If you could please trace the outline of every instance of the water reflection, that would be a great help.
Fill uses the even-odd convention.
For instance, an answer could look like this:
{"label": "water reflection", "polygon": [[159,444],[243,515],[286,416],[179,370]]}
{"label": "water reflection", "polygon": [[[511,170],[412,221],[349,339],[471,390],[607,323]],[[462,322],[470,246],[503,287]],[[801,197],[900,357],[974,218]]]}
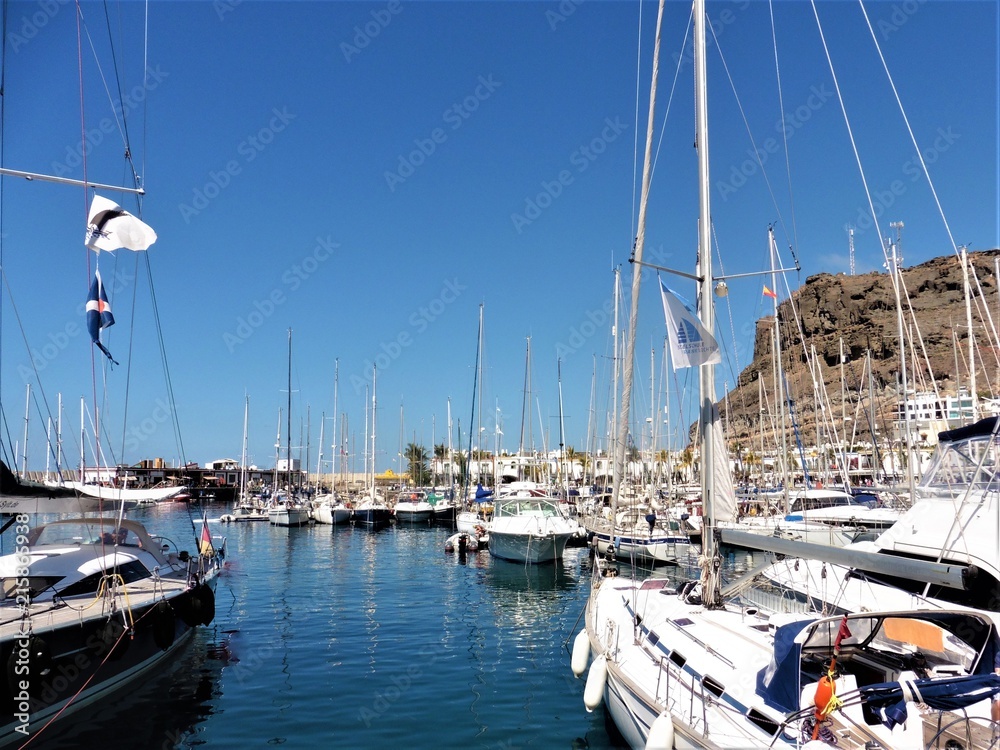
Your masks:
{"label": "water reflection", "polygon": [[234,662],[228,642],[232,634],[214,632],[203,628],[195,631],[191,642],[184,644],[166,668],[154,670],[147,679],[140,678],[109,699],[81,711],[41,732],[28,747],[40,750],[51,750],[87,747],[143,747],[156,750],[160,748],[189,747],[202,743],[199,734],[201,725],[216,712],[216,704],[221,695],[221,678],[224,668]]}

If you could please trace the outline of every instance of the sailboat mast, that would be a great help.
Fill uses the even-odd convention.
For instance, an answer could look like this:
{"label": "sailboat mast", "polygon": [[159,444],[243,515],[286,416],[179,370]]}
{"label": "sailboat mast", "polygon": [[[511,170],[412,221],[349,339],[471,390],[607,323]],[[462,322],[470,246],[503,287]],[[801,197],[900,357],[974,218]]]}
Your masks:
{"label": "sailboat mast", "polygon": [[58,399],[56,425],[56,457],[55,468],[56,474],[61,480],[62,476],[62,416],[63,412],[62,393],[58,392]]}
{"label": "sailboat mast", "polygon": [[245,393],[245,403],[243,433],[243,441],[241,459],[239,501],[242,502],[245,500],[246,489],[247,469],[248,435],[248,417],[249,397]]}
{"label": "sailboat mast", "polygon": [[773,231],[773,227],[769,227],[768,234],[772,289],[775,295],[772,299],[774,314],[774,365],[775,391],[779,414],[780,440],[779,446],[781,451],[780,464],[782,472],[782,507],[785,514],[789,512],[789,498],[790,482],[788,460],[786,413],[786,403],[782,361],[781,338],[776,276],[776,244]]}
{"label": "sailboat mast", "polygon": [[447,400],[447,429],[448,433],[447,446],[448,468],[448,484],[449,488],[453,493],[454,489],[453,444],[452,443],[453,427],[451,412],[450,396]]}
{"label": "sailboat mast", "polygon": [[85,403],[83,397],[81,397],[80,406],[80,475],[79,480],[81,483],[85,482],[85,441],[86,437],[85,430]]}
{"label": "sailboat mast", "polygon": [[[696,109],[696,136],[699,178],[698,273],[700,277],[698,301],[699,316],[706,330],[714,333],[714,313],[712,303],[712,287],[710,173],[709,166],[706,43],[706,17],[704,0],[694,0],[694,46]],[[702,431],[701,462],[701,485],[704,517],[703,542],[703,555],[711,560],[715,553],[714,526],[715,483],[717,412],[715,405],[715,364],[705,363],[699,369]],[[717,603],[719,596],[715,571],[710,564],[704,569],[703,594],[706,605],[711,606]]]}
{"label": "sailboat mast", "polygon": [[[288,380],[286,426],[286,467],[288,474],[289,493],[291,492],[292,480],[291,447],[291,373],[292,351],[292,329],[288,328]],[[290,499],[286,494],[286,500]]]}
{"label": "sailboat mast", "polygon": [[647,208],[651,177],[652,153],[659,52],[664,0],[660,0],[657,18],[646,137],[642,186],[635,244],[633,255],[633,274],[631,290],[631,305],[626,353],[624,358],[623,381],[617,438],[614,453],[615,466],[612,507],[616,509],[620,490],[625,449],[628,435],[630,405],[633,382],[633,364],[635,356],[637,322]]}
{"label": "sailboat mast", "polygon": [[28,444],[28,439],[30,416],[31,384],[27,382],[26,387],[26,401],[24,423],[24,436],[22,448],[21,477],[25,479],[27,470]]}
{"label": "sailboat mast", "polygon": [[334,404],[334,419],[333,441],[331,448],[332,455],[331,460],[331,494],[336,494],[335,490],[336,474],[336,462],[338,450],[338,395],[339,373],[339,358],[335,360]]}
{"label": "sailboat mast", "polygon": [[563,400],[561,378],[561,358],[557,362],[557,375],[559,404],[559,450],[560,472],[563,474],[564,496],[568,502],[569,499],[569,479],[565,457]]}
{"label": "sailboat mast", "polygon": [[371,441],[371,495],[373,502],[375,498],[375,477],[376,471],[375,456],[376,434],[375,426],[376,418],[376,379],[377,367],[373,364],[372,402],[372,418]]}

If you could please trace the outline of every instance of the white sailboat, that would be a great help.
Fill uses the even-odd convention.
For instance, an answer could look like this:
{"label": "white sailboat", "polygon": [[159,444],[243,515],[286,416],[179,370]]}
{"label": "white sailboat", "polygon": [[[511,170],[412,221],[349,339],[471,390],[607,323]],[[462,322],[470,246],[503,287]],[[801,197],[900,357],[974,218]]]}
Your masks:
{"label": "white sailboat", "polygon": [[377,490],[375,481],[376,471],[375,459],[377,402],[376,395],[376,366],[373,364],[371,423],[370,440],[369,467],[370,467],[369,484],[365,494],[353,509],[353,519],[356,525],[360,525],[371,530],[378,530],[389,526],[391,522],[391,509],[387,506],[383,497]]}
{"label": "white sailboat", "polygon": [[332,455],[331,462],[331,482],[330,493],[318,496],[314,500],[312,514],[315,521],[322,524],[333,525],[348,523],[352,515],[352,510],[341,500],[336,491],[336,482],[337,456],[339,452],[336,433],[338,401],[339,369],[339,359],[335,363],[334,400],[334,440],[331,446]]}
{"label": "white sailboat", "polygon": [[[572,662],[574,674],[582,674],[593,651],[584,697],[588,711],[605,702],[610,716],[632,748],[721,748],[827,746],[846,748],[915,748],[939,742],[942,747],[960,734],[962,746],[987,747],[992,743],[992,697],[1000,691],[1000,675],[993,674],[998,634],[993,614],[965,609],[867,611],[827,618],[814,612],[771,616],[722,590],[715,536],[719,501],[729,502],[720,486],[728,474],[728,461],[720,437],[711,357],[698,362],[700,375],[704,520],[701,578],[674,589],[663,579],[634,580],[617,577],[612,567],[595,576],[586,614],[586,627],[576,637]],[[711,305],[711,268],[704,0],[694,0],[696,111],[700,198],[699,249],[700,323],[709,334],[714,329]],[[633,325],[635,318],[651,140],[648,135],[633,294]],[[930,572],[921,565],[897,560],[915,575]],[[652,131],[656,67],[654,62],[654,88],[650,98],[650,136]],[[661,0],[654,56],[658,53],[663,4]],[[845,554],[851,551],[822,546],[823,550]],[[627,377],[623,405],[627,404],[629,385]],[[948,713],[961,706],[964,713]]]}
{"label": "white sailboat", "polygon": [[249,396],[245,396],[245,403],[243,433],[243,441],[240,468],[240,476],[237,494],[232,512],[224,515],[219,519],[222,523],[261,521],[269,521],[267,509],[258,496],[252,496],[247,485],[248,433]]}
{"label": "white sailboat", "polygon": [[292,484],[291,433],[291,373],[292,351],[292,330],[288,329],[288,382],[286,446],[286,455],[287,485],[284,491],[277,491],[272,495],[268,511],[268,520],[272,525],[284,527],[296,527],[306,525],[311,521],[309,510],[296,496],[296,489]]}

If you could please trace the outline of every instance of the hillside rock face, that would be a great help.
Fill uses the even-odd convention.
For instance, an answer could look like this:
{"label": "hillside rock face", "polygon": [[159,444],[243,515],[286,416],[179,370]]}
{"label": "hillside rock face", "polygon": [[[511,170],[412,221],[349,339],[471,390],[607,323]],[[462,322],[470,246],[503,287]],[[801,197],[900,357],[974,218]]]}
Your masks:
{"label": "hillside rock face", "polygon": [[[823,274],[809,277],[804,286],[779,305],[782,360],[799,427],[807,444],[816,442],[814,386],[806,353],[815,350],[818,372],[835,422],[841,420],[841,350],[845,359],[843,380],[846,384],[849,416],[861,390],[866,412],[870,403],[865,358],[870,352],[876,405],[875,422],[886,436],[901,392],[901,366],[897,304],[889,273],[871,273],[857,276]],[[943,397],[969,387],[969,347],[962,265],[957,255],[938,258],[902,271],[901,295],[907,352],[906,371],[908,390],[932,391],[931,372]],[[731,440],[744,441],[760,433],[761,405],[759,379],[763,380],[767,412],[777,412],[774,383],[774,317],[758,320],[753,362],[740,374],[737,385],[728,395],[728,415],[725,402],[721,405]],[[986,309],[996,326],[1000,327],[1000,313],[995,266],[1000,250],[969,253],[973,327],[976,347],[976,389],[981,398],[997,397],[1000,370]],[[864,430],[859,423],[858,440],[871,440],[866,417]]]}

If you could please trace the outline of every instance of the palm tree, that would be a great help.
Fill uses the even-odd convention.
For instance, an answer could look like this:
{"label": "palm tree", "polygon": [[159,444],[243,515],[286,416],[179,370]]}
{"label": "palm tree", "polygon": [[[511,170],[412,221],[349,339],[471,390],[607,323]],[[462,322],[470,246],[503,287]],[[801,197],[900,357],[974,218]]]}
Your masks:
{"label": "palm tree", "polygon": [[421,445],[411,443],[407,445],[404,455],[408,462],[409,467],[408,470],[411,480],[415,486],[422,486],[428,482],[430,474],[427,464],[428,460],[426,449]]}
{"label": "palm tree", "polygon": [[[441,467],[442,473],[447,473],[445,466],[445,462],[450,458],[448,454],[448,448],[445,443],[441,443],[434,446],[434,467]],[[435,484],[438,480],[432,476],[432,480]]]}

